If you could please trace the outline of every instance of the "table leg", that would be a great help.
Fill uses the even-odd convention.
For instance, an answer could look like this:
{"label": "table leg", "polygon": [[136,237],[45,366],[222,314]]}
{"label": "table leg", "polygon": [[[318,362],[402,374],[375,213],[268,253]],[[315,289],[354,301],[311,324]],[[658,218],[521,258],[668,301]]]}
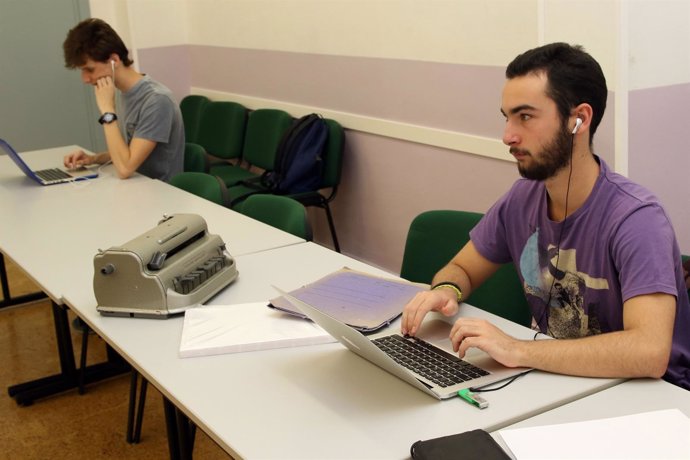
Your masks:
{"label": "table leg", "polygon": [[4,256],[1,252],[0,255],[0,282],[2,289],[2,293],[3,297],[0,301],[0,308],[19,305],[48,297],[43,292],[39,292],[13,297],[11,296],[5,263]]}
{"label": "table leg", "polygon": [[[9,387],[8,392],[20,406],[28,406],[38,399],[56,394],[79,387],[79,377],[75,362],[71,337],[69,321],[66,307],[57,304],[52,301],[52,306],[60,365],[60,373]],[[106,344],[107,348],[108,361],[89,366],[84,371],[83,380],[86,384],[95,382],[121,374],[130,370],[130,366],[110,347]]]}
{"label": "table leg", "polygon": [[172,460],[192,460],[193,456],[193,448],[195,431],[195,427],[186,415],[173,404],[167,398],[163,397],[170,458]]}

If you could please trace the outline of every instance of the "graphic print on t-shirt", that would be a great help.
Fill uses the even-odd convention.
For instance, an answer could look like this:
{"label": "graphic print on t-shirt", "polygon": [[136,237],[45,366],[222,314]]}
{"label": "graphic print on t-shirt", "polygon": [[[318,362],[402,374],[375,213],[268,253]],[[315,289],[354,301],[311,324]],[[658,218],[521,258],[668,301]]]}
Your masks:
{"label": "graphic print on t-shirt", "polygon": [[[549,244],[548,249],[539,247],[539,228],[527,240],[520,258],[520,270],[523,276],[526,294],[540,298],[544,304],[549,301],[547,317],[549,334],[558,338],[571,338],[599,334],[601,329],[597,313],[600,307],[595,303],[585,305],[586,289],[609,289],[608,281],[603,278],[595,278],[578,270],[576,249],[559,249],[555,245]],[[537,317],[538,321],[544,319]]]}

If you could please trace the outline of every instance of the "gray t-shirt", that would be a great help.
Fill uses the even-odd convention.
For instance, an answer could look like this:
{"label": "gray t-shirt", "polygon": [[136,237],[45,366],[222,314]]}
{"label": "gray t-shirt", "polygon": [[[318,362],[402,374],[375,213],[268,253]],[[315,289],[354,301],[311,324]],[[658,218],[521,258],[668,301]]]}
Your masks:
{"label": "gray t-shirt", "polygon": [[581,208],[567,218],[565,223],[552,221],[548,216],[546,189],[543,182],[520,179],[487,213],[469,235],[480,254],[495,263],[515,262],[534,318],[541,330],[557,338],[575,338],[623,329],[623,302],[642,294],[665,293],[676,296],[677,302],[671,357],[664,379],[690,390],[690,307],[684,281],[679,248],[669,219],[659,202],[648,190],[609,170],[605,162],[597,158],[600,164],[600,173],[592,192]]}
{"label": "gray t-shirt", "polygon": [[137,171],[141,174],[168,182],[175,175],[183,171],[185,142],[183,121],[179,107],[174,100],[169,89],[146,75],[123,95],[124,126],[127,144],[130,144],[133,138],[141,138],[156,142],[156,146],[149,156],[140,166]]}

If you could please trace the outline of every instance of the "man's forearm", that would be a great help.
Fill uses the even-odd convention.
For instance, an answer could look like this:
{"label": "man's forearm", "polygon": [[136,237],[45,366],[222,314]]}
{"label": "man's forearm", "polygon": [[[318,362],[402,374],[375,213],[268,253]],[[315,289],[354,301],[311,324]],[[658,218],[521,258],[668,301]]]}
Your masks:
{"label": "man's forearm", "polygon": [[114,165],[120,178],[126,178],[132,175],[136,168],[133,168],[131,164],[131,156],[129,147],[123,138],[117,121],[104,126],[104,131],[109,154],[110,158]]}
{"label": "man's forearm", "polygon": [[465,271],[452,261],[436,273],[432,281],[432,286],[444,282],[450,282],[455,284],[461,288],[464,300],[468,297],[472,291],[471,281]]}
{"label": "man's forearm", "polygon": [[619,331],[575,339],[522,341],[516,345],[517,366],[535,368],[556,373],[593,377],[621,377],[625,378],[644,377],[660,378],[665,372],[671,353],[664,347],[647,346],[645,341],[635,331]]}

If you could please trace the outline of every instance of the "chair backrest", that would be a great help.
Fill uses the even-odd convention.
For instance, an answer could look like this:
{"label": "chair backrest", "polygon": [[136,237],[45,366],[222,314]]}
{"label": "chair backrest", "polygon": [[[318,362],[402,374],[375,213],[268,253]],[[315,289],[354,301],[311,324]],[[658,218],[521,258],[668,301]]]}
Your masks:
{"label": "chair backrest", "polygon": [[222,159],[235,159],[241,157],[244,140],[247,117],[247,111],[245,107],[238,103],[226,101],[211,101],[204,107],[198,132],[196,143],[201,145],[209,154]]}
{"label": "chair backrest", "polygon": [[248,116],[243,149],[243,159],[253,165],[265,170],[272,170],[274,167],[277,148],[284,133],[290,126],[292,122],[292,118],[287,112],[277,109],[258,109],[251,112]]}
{"label": "chair backrest", "polygon": [[220,205],[226,206],[228,200],[227,195],[227,191],[224,183],[215,176],[199,172],[183,172],[173,177],[169,183],[174,186]]}
{"label": "chair backrest", "polygon": [[187,95],[180,102],[180,108],[182,115],[185,131],[185,138],[187,142],[196,142],[201,118],[205,106],[209,101],[207,97],[200,95]]}
{"label": "chair backrest", "polygon": [[342,127],[337,121],[330,119],[325,119],[329,129],[329,133],[323,157],[324,161],[323,179],[320,188],[336,188],[340,181],[341,175],[344,144],[344,131]]}
{"label": "chair backrest", "polygon": [[201,145],[187,142],[185,146],[184,166],[183,170],[186,172],[197,172],[208,173],[209,165],[205,150]]}
{"label": "chair backrest", "polygon": [[[430,284],[436,272],[446,265],[469,240],[469,232],[479,221],[483,215],[479,213],[443,210],[426,211],[416,217],[410,225],[405,248],[400,276],[411,281]],[[473,292],[468,300],[470,304],[525,326],[529,326],[531,322],[531,314],[520,279],[512,263],[503,265],[494,275]]]}
{"label": "chair backrest", "polygon": [[247,216],[302,238],[308,241],[312,241],[312,232],[311,227],[307,219],[306,209],[302,204],[295,200],[285,196],[266,194],[256,194],[250,196],[242,203],[241,212]]}

